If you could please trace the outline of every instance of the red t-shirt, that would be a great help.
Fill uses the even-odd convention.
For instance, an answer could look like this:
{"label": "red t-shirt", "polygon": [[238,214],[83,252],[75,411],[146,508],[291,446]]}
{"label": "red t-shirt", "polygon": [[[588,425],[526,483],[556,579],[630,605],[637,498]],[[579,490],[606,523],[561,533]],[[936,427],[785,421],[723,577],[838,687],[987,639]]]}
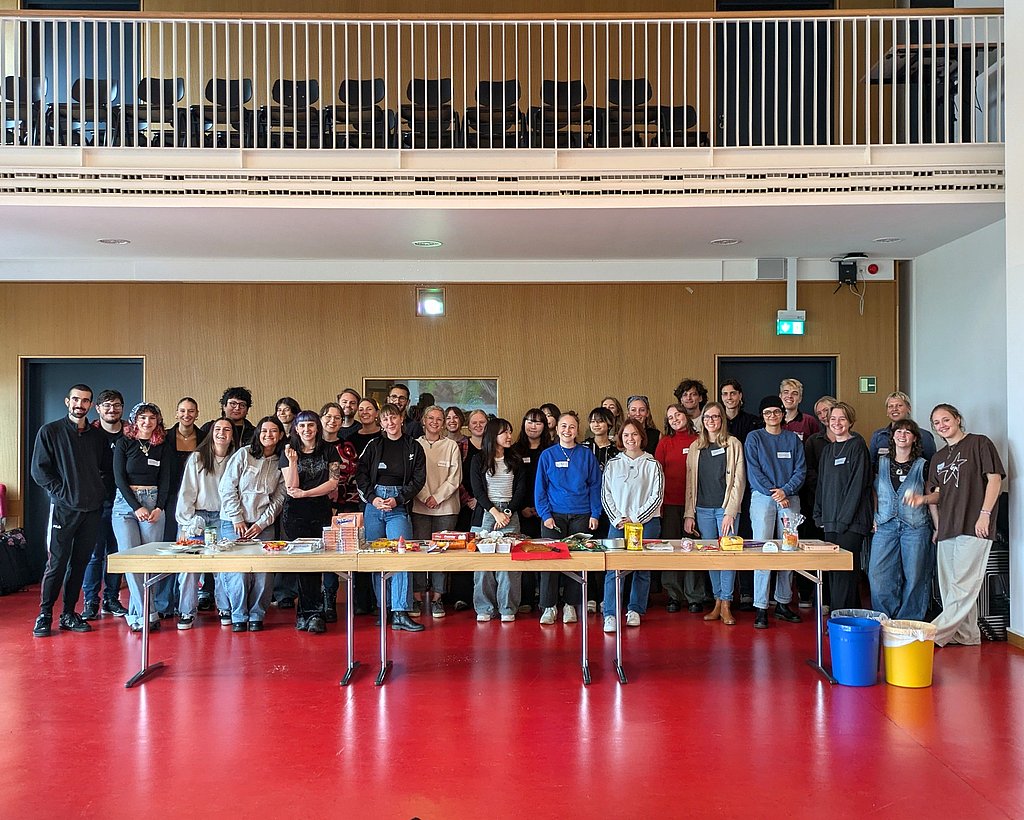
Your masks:
{"label": "red t-shirt", "polygon": [[678,432],[671,436],[664,435],[659,439],[655,453],[655,459],[661,464],[664,474],[664,505],[685,506],[687,454],[692,443],[696,441],[697,435],[687,432]]}

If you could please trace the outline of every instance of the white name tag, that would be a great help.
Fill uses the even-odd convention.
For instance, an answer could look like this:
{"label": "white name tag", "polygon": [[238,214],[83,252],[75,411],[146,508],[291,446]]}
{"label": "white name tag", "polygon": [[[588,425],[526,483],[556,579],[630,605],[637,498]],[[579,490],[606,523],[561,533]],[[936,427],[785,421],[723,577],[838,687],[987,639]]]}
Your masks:
{"label": "white name tag", "polygon": [[938,464],[937,468],[935,468],[939,471],[944,470],[946,465],[943,461],[942,463]]}
{"label": "white name tag", "polygon": [[689,451],[689,449],[691,448],[687,447],[682,450],[682,454],[687,455]]}
{"label": "white name tag", "polygon": [[523,457],[522,462],[525,464],[530,464],[531,462],[531,457]]}
{"label": "white name tag", "polygon": [[796,433],[796,434],[798,438],[799,438],[802,442],[804,438],[804,434],[799,432]]}
{"label": "white name tag", "polygon": [[787,451],[781,451],[777,453],[777,459],[791,459],[791,452]]}
{"label": "white name tag", "polygon": [[159,467],[161,463],[160,460],[149,458],[147,461],[148,466]]}
{"label": "white name tag", "polygon": [[885,447],[887,448],[879,448],[878,453],[880,456],[884,455],[888,455],[889,451],[889,448]]}
{"label": "white name tag", "polygon": [[385,469],[387,468],[387,464],[383,462],[379,462],[378,467],[378,469]]}
{"label": "white name tag", "polygon": [[834,466],[838,466],[842,465],[846,463],[846,457],[839,457],[834,460]]}
{"label": "white name tag", "polygon": [[569,461],[556,461],[554,465],[558,468],[568,468],[569,466]]}
{"label": "white name tag", "polygon": [[906,476],[899,476],[899,481],[901,484],[906,480]]}
{"label": "white name tag", "polygon": [[451,466],[450,462],[448,461],[439,461],[438,464],[439,467],[447,467]]}
{"label": "white name tag", "polygon": [[720,448],[709,451],[712,456],[719,456],[725,453],[725,448]]}

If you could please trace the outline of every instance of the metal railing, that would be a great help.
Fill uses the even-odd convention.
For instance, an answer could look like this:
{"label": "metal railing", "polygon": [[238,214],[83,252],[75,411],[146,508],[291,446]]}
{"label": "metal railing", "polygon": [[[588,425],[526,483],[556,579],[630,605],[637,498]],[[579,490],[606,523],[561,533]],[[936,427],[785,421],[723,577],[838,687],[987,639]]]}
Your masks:
{"label": "metal railing", "polygon": [[294,20],[17,15],[0,17],[0,65],[3,75],[4,145],[56,145],[275,148],[366,148],[379,149],[857,146],[1003,142],[1004,23],[1001,15],[747,17],[605,20]]}

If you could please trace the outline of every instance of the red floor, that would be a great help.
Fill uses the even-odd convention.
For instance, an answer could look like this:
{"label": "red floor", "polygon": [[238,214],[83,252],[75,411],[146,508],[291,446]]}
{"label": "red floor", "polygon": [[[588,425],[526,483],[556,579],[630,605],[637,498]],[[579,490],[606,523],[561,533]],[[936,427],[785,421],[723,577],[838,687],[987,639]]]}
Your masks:
{"label": "red floor", "polygon": [[425,634],[390,633],[395,667],[387,685],[375,688],[377,633],[371,617],[356,618],[356,652],[363,664],[349,688],[337,686],[344,664],[344,629],[317,636],[295,633],[289,613],[272,611],[265,633],[235,635],[207,615],[191,633],[165,629],[152,637],[153,656],[168,667],[134,691],[122,687],[138,665],[139,641],[120,620],[105,615],[88,635],[58,633],[46,640],[31,637],[38,591],[0,598],[0,818],[238,817],[473,818],[677,817],[982,818],[1024,817],[1024,654],[1005,644],[946,648],[936,654],[935,686],[922,690],[831,687],[804,663],[814,649],[813,621],[794,626],[774,621],[768,633],[754,632],[749,613],[732,629],[685,613],[669,615],[658,601],[641,627],[625,633],[626,687],[615,682],[613,639],[601,633],[597,616],[591,616],[592,686],[583,687],[578,672],[578,625],[541,628],[532,616],[513,625],[479,624],[466,611],[428,624]]}

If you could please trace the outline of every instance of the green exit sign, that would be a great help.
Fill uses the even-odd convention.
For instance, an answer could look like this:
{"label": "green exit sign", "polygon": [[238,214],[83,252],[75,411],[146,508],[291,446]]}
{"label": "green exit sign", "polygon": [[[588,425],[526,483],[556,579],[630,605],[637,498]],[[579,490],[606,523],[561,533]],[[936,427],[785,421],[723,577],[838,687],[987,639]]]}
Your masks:
{"label": "green exit sign", "polygon": [[875,394],[877,391],[877,380],[875,376],[861,376],[859,379],[859,392],[863,394]]}
{"label": "green exit sign", "polygon": [[779,319],[777,322],[776,334],[780,336],[787,335],[804,335],[805,323],[803,320],[787,320]]}

